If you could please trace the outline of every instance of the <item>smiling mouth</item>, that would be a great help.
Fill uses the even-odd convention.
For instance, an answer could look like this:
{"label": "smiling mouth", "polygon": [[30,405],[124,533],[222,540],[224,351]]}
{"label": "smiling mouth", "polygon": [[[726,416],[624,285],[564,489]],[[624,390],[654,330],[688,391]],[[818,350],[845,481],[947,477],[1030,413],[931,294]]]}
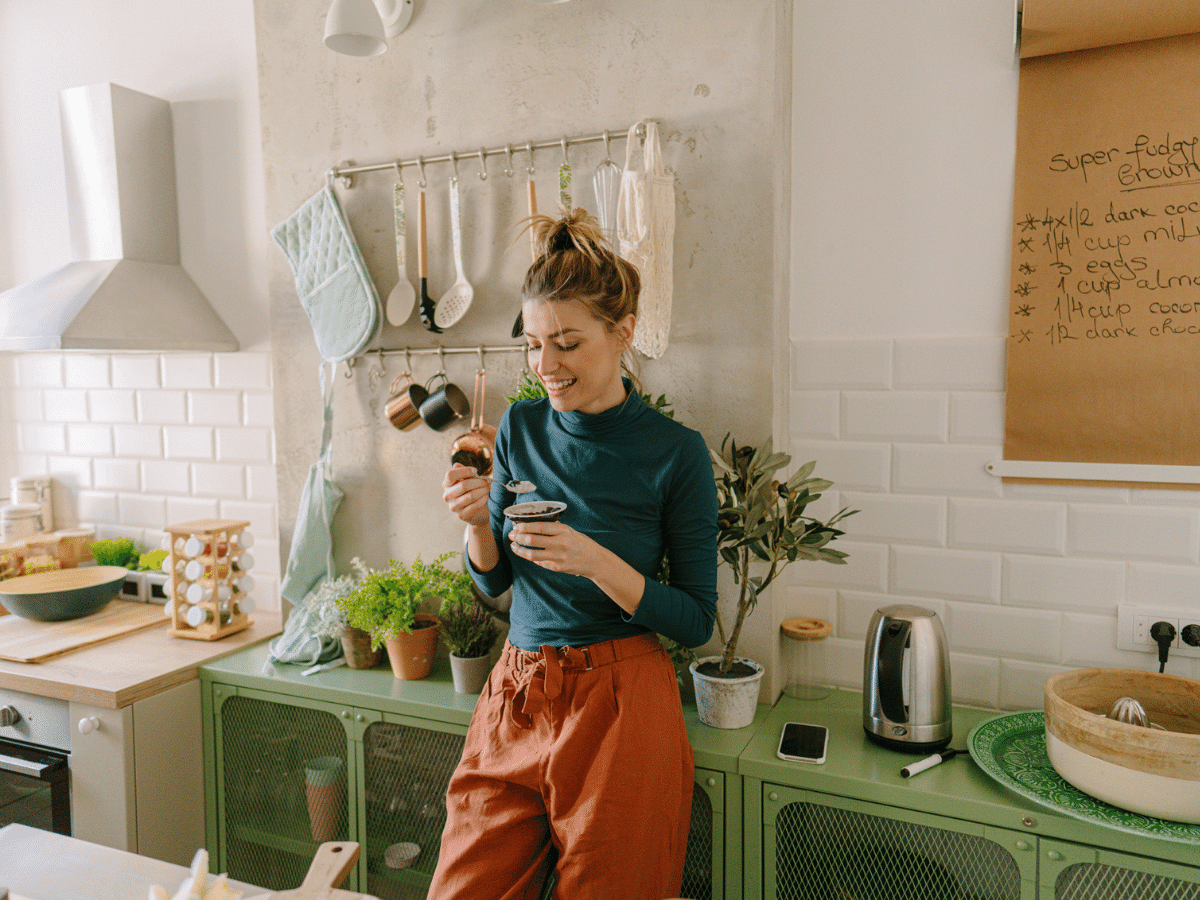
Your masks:
{"label": "smiling mouth", "polygon": [[548,392],[553,393],[561,393],[573,386],[577,381],[576,377],[571,379],[559,380],[544,379],[543,383]]}

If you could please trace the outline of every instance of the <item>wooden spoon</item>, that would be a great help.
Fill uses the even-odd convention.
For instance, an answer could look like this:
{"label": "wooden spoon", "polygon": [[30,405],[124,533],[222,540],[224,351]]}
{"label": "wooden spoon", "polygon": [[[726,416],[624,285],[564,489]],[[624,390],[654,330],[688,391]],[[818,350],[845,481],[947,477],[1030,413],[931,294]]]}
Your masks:
{"label": "wooden spoon", "polygon": [[432,332],[439,333],[443,330],[437,325],[434,319],[435,305],[428,292],[427,269],[426,203],[424,186],[419,192],[418,213],[418,253],[420,296],[420,318],[423,325]]}

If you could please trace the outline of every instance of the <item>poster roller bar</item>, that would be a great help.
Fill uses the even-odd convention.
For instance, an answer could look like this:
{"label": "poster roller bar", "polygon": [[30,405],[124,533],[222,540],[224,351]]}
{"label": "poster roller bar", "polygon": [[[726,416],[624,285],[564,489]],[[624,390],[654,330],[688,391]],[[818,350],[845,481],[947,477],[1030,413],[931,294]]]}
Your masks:
{"label": "poster roller bar", "polygon": [[1062,480],[1130,482],[1154,484],[1200,484],[1200,466],[1127,464],[1122,464],[999,459],[986,463],[985,470],[996,477]]}

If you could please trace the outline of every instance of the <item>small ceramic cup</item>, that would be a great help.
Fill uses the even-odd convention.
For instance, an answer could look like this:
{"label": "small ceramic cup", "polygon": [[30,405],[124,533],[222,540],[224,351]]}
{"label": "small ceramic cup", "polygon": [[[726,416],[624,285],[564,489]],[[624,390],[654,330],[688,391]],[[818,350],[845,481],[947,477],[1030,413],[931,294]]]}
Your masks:
{"label": "small ceramic cup", "polygon": [[422,421],[419,409],[428,396],[427,390],[419,384],[412,383],[411,376],[406,372],[394,378],[389,388],[390,396],[385,405],[385,414],[393,426],[402,431],[410,431]]}
{"label": "small ceramic cup", "polygon": [[563,514],[567,507],[566,502],[537,500],[517,504],[507,507],[503,514],[515,523],[545,521],[550,522],[557,521]]}
{"label": "small ceramic cup", "polygon": [[437,373],[426,386],[427,391],[440,378],[441,386],[429,392],[427,398],[420,404],[419,411],[421,419],[432,428],[439,431],[444,430],[452,424],[467,417],[470,413],[470,403],[464,392],[457,386],[449,382],[444,373]]}

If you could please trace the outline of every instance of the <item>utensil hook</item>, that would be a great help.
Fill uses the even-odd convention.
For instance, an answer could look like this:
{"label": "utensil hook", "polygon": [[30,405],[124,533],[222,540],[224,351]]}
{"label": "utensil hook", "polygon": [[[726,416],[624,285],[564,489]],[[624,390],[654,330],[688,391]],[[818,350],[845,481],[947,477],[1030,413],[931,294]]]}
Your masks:
{"label": "utensil hook", "polygon": [[479,174],[480,181],[487,181],[488,175],[486,165],[486,149],[482,146],[479,151],[480,166],[481,170]]}
{"label": "utensil hook", "polygon": [[419,179],[418,183],[420,188],[424,189],[427,185],[425,173],[423,156],[418,156],[417,161],[419,172]]}
{"label": "utensil hook", "polygon": [[453,150],[449,152],[449,157],[452,164],[453,173],[452,177],[455,182],[459,181],[458,162],[457,153]]}
{"label": "utensil hook", "polygon": [[439,367],[439,371],[437,374],[445,377],[446,375],[444,355],[444,348],[440,346],[438,348]]}
{"label": "utensil hook", "polygon": [[605,152],[605,163],[612,162],[610,148],[610,134],[608,130],[604,130],[602,134]]}
{"label": "utensil hook", "polygon": [[531,180],[535,174],[535,170],[533,162],[533,158],[534,150],[532,141],[527,141],[526,149],[529,155],[529,164],[527,170],[527,172]]}
{"label": "utensil hook", "polygon": [[477,349],[478,354],[479,358],[479,365],[480,371],[485,371],[486,368],[484,359],[485,353],[485,349],[481,344]]}
{"label": "utensil hook", "polygon": [[505,175],[511,178],[515,172],[513,165],[513,152],[511,143],[505,145],[506,162],[504,171]]}
{"label": "utensil hook", "polygon": [[566,136],[563,136],[561,140],[561,145],[563,156],[563,165],[569,168],[568,145],[568,140]]}

